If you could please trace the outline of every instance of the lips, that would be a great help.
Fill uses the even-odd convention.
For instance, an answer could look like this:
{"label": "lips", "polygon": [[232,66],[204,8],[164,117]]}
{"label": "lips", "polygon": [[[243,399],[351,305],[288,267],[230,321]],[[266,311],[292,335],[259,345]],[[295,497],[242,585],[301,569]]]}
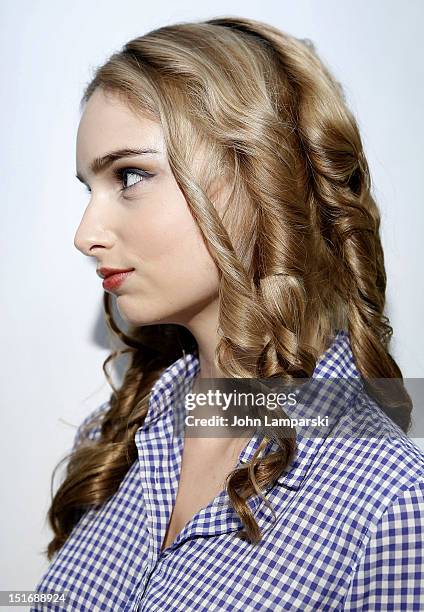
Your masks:
{"label": "lips", "polygon": [[126,273],[134,270],[134,268],[124,269],[102,267],[96,271],[98,275],[101,278],[105,279],[113,275]]}
{"label": "lips", "polygon": [[102,285],[105,290],[112,291],[120,287],[127,277],[131,275],[134,269],[132,269],[125,271],[120,271],[117,273],[108,274],[104,279]]}

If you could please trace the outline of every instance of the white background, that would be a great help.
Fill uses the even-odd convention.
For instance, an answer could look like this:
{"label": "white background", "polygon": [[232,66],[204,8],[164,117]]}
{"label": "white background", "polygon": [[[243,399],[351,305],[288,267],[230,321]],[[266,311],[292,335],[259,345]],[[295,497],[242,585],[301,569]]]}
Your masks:
{"label": "white background", "polygon": [[130,39],[158,26],[182,20],[197,20],[226,15],[244,16],[266,21],[296,36],[310,38],[343,86],[350,106],[358,120],[372,174],[374,193],[380,206],[388,283],[388,313],[394,332],[391,350],[406,377],[424,377],[422,256],[423,228],[422,170],[423,116],[423,35],[424,3],[419,1],[397,2],[386,0],[267,2],[218,0],[199,11],[199,2],[180,1],[176,10],[174,3],[130,1],[10,1],[0,3],[1,26],[0,55],[2,75],[1,222],[1,417],[3,490],[0,589],[33,589],[48,563],[41,553],[51,537],[45,519],[50,499],[50,479],[54,466],[70,449],[76,427],[86,414],[110,396],[101,366],[109,351],[109,341],[102,318],[102,286],[95,272],[95,261],[86,258],[73,247],[73,237],[88,199],[81,184],[75,179],[75,143],[82,91],[94,68]]}

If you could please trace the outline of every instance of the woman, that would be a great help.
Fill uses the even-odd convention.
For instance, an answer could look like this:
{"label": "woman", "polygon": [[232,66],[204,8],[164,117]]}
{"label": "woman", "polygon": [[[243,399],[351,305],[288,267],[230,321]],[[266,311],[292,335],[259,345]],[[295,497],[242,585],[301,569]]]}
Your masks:
{"label": "woman", "polygon": [[[49,604],[48,610],[419,610],[424,604],[418,573],[423,569],[416,541],[423,522],[423,454],[406,436],[410,423],[411,404],[399,368],[387,350],[393,330],[384,314],[386,278],[379,232],[379,213],[370,191],[370,174],[356,123],[345,102],[342,89],[317,56],[310,42],[299,40],[264,23],[233,17],[162,27],[130,42],[97,70],[84,95],[84,109],[77,135],[77,174],[91,195],[75,237],[75,247],[94,259],[103,282],[106,321],[127,348],[113,353],[106,361],[126,351],[131,358],[121,387],[79,426],[65,476],[53,499],[48,518],[55,534],[46,551],[51,564],[37,586],[37,591],[67,591],[68,603]],[[326,381],[335,383],[334,393],[317,395],[309,407],[314,415],[331,405],[338,415],[330,435],[294,436],[274,424],[263,435],[185,436],[176,427],[186,415],[185,398],[205,380],[221,378]],[[396,401],[387,400],[372,379],[400,380]],[[112,314],[111,295],[130,329],[121,331]],[[38,602],[31,610],[47,609]]]}

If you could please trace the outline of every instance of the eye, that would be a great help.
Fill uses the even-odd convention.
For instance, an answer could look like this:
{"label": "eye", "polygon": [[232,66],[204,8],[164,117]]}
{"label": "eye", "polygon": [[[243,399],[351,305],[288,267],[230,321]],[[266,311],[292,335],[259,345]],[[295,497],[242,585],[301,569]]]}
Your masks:
{"label": "eye", "polygon": [[[154,175],[143,170],[131,168],[119,168],[114,171],[114,175],[119,183],[122,185],[124,185],[122,191],[130,189],[134,187],[139,183],[144,182],[150,178]],[[125,178],[128,181],[126,186],[124,182]]]}

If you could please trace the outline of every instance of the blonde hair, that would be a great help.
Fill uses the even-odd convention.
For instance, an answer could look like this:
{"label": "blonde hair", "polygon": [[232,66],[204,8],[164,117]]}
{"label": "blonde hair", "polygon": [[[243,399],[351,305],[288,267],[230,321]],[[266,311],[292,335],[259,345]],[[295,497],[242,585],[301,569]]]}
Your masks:
{"label": "blonde hair", "polygon": [[[130,41],[97,69],[81,100],[86,103],[96,88],[118,96],[136,112],[159,121],[163,129],[169,164],[219,270],[219,341],[216,351],[216,364],[227,377],[279,377],[289,382],[292,377],[310,377],[318,359],[338,329],[347,329],[357,367],[364,378],[403,378],[387,347],[393,331],[384,313],[386,281],[382,246],[379,235],[380,216],[371,192],[370,175],[357,124],[347,106],[342,88],[319,58],[311,42],[296,38],[265,23],[239,17],[223,17],[200,22],[169,24]],[[150,390],[162,372],[185,351],[196,351],[196,340],[186,328],[172,324],[146,326],[122,332],[113,318],[109,293],[103,294],[107,325],[128,348],[113,352],[103,364],[105,375],[107,362],[126,351],[131,358],[121,387],[111,393],[110,406],[101,422],[100,439],[78,446],[70,456],[65,480],[54,495],[48,516],[55,535],[47,549],[49,560],[64,543],[84,510],[101,505],[112,496],[137,456],[134,436],[147,414]],[[274,482],[295,456],[296,442],[280,433],[280,450],[263,458],[258,457],[268,440],[265,436],[252,461],[227,477],[228,496],[246,528],[237,535],[252,542],[260,541],[261,533],[245,499]],[[395,418],[405,432],[410,426],[410,399],[405,393]],[[221,218],[214,203],[216,184],[226,184],[226,210]]]}

